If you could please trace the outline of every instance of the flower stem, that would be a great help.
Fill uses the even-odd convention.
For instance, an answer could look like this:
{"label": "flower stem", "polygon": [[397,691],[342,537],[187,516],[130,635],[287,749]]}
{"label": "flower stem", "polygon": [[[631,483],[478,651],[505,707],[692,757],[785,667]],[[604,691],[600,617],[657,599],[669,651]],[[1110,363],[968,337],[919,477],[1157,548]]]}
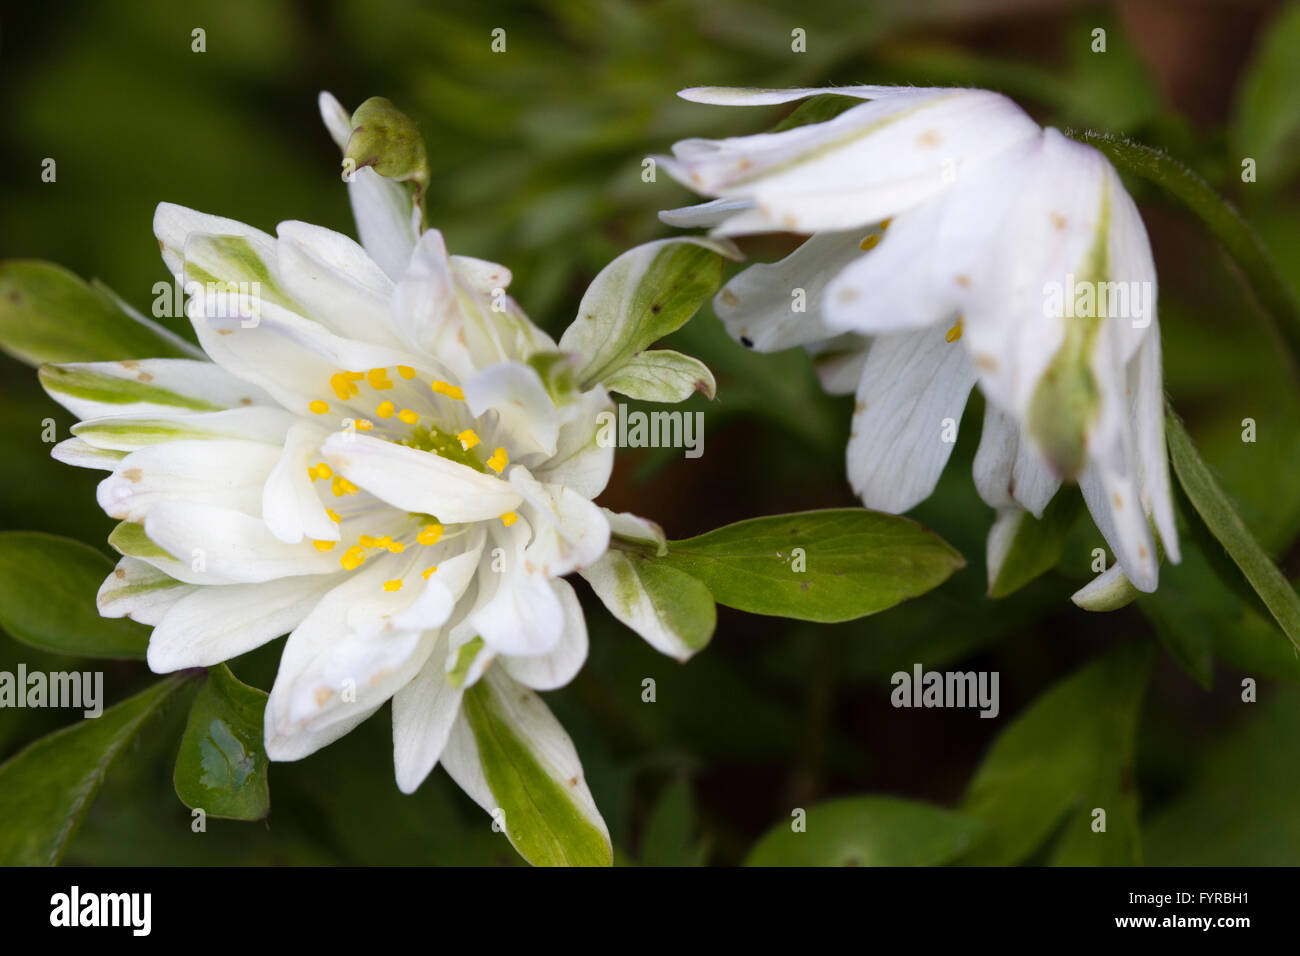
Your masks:
{"label": "flower stem", "polygon": [[1300,301],[1279,272],[1272,255],[1259,236],[1234,206],[1218,195],[1204,179],[1165,152],[1110,134],[1087,130],[1072,130],[1067,133],[1078,141],[1100,150],[1120,169],[1154,182],[1197,215],[1242,270],[1260,305],[1274,320],[1296,363],[1300,366]]}

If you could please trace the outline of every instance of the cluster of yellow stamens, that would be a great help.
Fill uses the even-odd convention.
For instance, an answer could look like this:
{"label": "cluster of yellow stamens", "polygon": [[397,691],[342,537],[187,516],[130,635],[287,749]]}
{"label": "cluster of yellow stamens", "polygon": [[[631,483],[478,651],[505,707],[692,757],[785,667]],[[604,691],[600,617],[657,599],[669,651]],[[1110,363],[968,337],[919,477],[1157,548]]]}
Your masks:
{"label": "cluster of yellow stamens", "polygon": [[[341,401],[349,401],[360,395],[360,382],[377,391],[392,390],[395,385],[387,368],[380,367],[361,372],[342,370],[329,377],[329,386]],[[357,538],[357,543],[346,548],[339,559],[341,568],[351,571],[361,567],[371,550],[402,554],[406,546],[390,536],[377,537],[363,534]],[[309,478],[330,481],[333,496],[358,495],[359,488],[343,476],[335,474],[327,463],[319,462],[308,467]],[[421,416],[410,408],[399,408],[392,400],[383,400],[375,408],[374,414],[379,420],[397,419],[407,425],[417,425]],[[431,523],[423,526],[415,538],[420,545],[432,546],[442,538],[445,530],[441,524]],[[435,395],[458,401],[465,400],[461,387],[436,379],[429,384]],[[505,447],[496,447],[485,463],[486,467],[501,475],[510,462]],[[455,436],[465,452],[482,443],[473,428],[466,428]],[[330,412],[329,402],[316,398],[307,405],[312,414],[323,415]],[[395,366],[396,374],[406,381],[415,378],[416,370],[409,366]],[[333,551],[337,542],[316,539],[313,544],[321,553]],[[356,430],[365,432],[374,429],[373,421],[363,418],[352,421]],[[383,582],[383,590],[394,593],[402,588],[403,580],[398,578]],[[503,525],[510,528],[518,519],[518,515],[512,511],[500,515]],[[420,573],[425,581],[438,570],[435,564]],[[341,517],[333,510],[325,509],[331,521],[341,523]]]}

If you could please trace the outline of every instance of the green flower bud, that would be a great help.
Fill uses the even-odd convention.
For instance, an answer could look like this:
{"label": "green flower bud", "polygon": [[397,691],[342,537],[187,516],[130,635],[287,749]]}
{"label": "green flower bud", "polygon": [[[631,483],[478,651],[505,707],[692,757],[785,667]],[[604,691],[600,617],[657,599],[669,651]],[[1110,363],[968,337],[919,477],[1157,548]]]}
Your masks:
{"label": "green flower bud", "polygon": [[431,178],[425,146],[416,124],[384,97],[371,97],[361,104],[351,117],[352,133],[345,150],[343,165],[349,171],[369,166],[385,178],[413,184],[415,202],[420,205]]}

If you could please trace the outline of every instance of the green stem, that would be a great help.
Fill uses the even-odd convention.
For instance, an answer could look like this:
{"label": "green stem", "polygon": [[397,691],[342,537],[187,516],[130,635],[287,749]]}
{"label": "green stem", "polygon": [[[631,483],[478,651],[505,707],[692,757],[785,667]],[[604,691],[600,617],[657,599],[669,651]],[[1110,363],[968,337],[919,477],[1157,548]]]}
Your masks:
{"label": "green stem", "polygon": [[1235,207],[1218,195],[1205,180],[1166,153],[1121,137],[1099,132],[1070,130],[1069,136],[1101,151],[1120,169],[1154,182],[1197,215],[1242,270],[1260,305],[1274,320],[1296,362],[1300,365],[1300,301],[1281,275],[1271,254],[1259,236]]}

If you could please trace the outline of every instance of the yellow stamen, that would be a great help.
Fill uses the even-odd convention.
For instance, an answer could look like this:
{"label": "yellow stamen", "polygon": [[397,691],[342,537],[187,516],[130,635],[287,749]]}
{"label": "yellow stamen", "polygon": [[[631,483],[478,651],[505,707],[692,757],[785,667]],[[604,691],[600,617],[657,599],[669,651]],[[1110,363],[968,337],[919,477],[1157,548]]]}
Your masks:
{"label": "yellow stamen", "polygon": [[383,590],[390,592],[394,592],[400,590],[403,583],[401,579],[394,579],[383,582]]}
{"label": "yellow stamen", "polygon": [[386,535],[375,542],[376,546],[382,548],[387,548],[391,545],[393,540],[391,536]]}
{"label": "yellow stamen", "polygon": [[386,419],[392,416],[395,411],[395,405],[390,401],[384,401],[377,406],[376,411],[377,416],[382,419]]}
{"label": "yellow stamen", "polygon": [[458,400],[464,400],[464,395],[462,389],[447,382],[443,381],[432,381],[431,388],[433,392],[444,395],[450,398]]}
{"label": "yellow stamen", "polygon": [[333,475],[332,469],[324,462],[318,462],[314,468],[314,475],[322,479],[330,479]]}
{"label": "yellow stamen", "polygon": [[479,444],[480,440],[476,433],[471,429],[466,429],[456,436],[461,443],[464,450],[468,450]]}
{"label": "yellow stamen", "polygon": [[950,328],[945,334],[945,340],[950,343],[957,341],[961,338],[963,331],[963,320],[959,317],[955,325]]}
{"label": "yellow stamen", "polygon": [[373,423],[366,419],[359,419],[355,421],[355,428],[359,431],[370,431],[373,427]]}
{"label": "yellow stamen", "polygon": [[498,447],[492,456],[487,460],[486,465],[491,468],[499,474],[502,472],[508,463],[508,456],[506,451],[503,447]]}
{"label": "yellow stamen", "polygon": [[315,414],[326,414],[330,409],[329,404],[325,401],[317,399],[310,402],[308,407],[311,412]]}
{"label": "yellow stamen", "polygon": [[366,374],[366,379],[368,384],[373,388],[379,390],[384,390],[393,388],[393,383],[387,378],[387,369],[383,368],[372,368]]}
{"label": "yellow stamen", "polygon": [[347,373],[338,373],[330,377],[329,382],[335,393],[341,400],[347,400],[359,392],[358,388],[349,377]]}
{"label": "yellow stamen", "polygon": [[868,251],[874,248],[878,243],[880,238],[879,234],[873,233],[862,240],[860,244],[860,249],[864,251]]}
{"label": "yellow stamen", "polygon": [[429,546],[437,543],[440,539],[444,532],[443,525],[434,523],[426,525],[417,535],[417,540],[419,544]]}
{"label": "yellow stamen", "polygon": [[341,566],[346,570],[353,570],[360,566],[364,563],[365,557],[363,549],[359,546],[352,546],[346,550],[340,559]]}
{"label": "yellow stamen", "polygon": [[334,549],[336,542],[325,540],[314,540],[313,543],[316,550],[323,553],[331,551]]}
{"label": "yellow stamen", "polygon": [[401,542],[393,542],[386,547],[392,553],[399,554],[404,552],[404,544]]}
{"label": "yellow stamen", "polygon": [[358,537],[358,544],[364,548],[373,548],[376,544],[376,540],[372,535],[363,534]]}
{"label": "yellow stamen", "polygon": [[413,378],[415,374],[415,371],[411,366],[399,365],[396,368],[399,375],[404,379],[409,380]]}
{"label": "yellow stamen", "polygon": [[330,509],[326,509],[326,513],[330,520],[336,523],[341,523],[341,518],[334,510]]}
{"label": "yellow stamen", "polygon": [[357,494],[359,489],[353,484],[345,478],[336,475],[333,479],[331,486],[331,491],[336,497],[344,495],[353,495]]}
{"label": "yellow stamen", "polygon": [[422,571],[421,576],[426,580],[434,573],[437,571],[437,566],[432,566]]}
{"label": "yellow stamen", "polygon": [[886,230],[892,222],[892,217],[884,219],[881,223],[879,227],[882,232]]}
{"label": "yellow stamen", "polygon": [[500,516],[502,522],[505,527],[510,527],[518,520],[518,516],[515,512],[511,511]]}
{"label": "yellow stamen", "polygon": [[397,416],[401,421],[409,425],[412,425],[418,422],[419,418],[417,413],[409,409],[402,409]]}

